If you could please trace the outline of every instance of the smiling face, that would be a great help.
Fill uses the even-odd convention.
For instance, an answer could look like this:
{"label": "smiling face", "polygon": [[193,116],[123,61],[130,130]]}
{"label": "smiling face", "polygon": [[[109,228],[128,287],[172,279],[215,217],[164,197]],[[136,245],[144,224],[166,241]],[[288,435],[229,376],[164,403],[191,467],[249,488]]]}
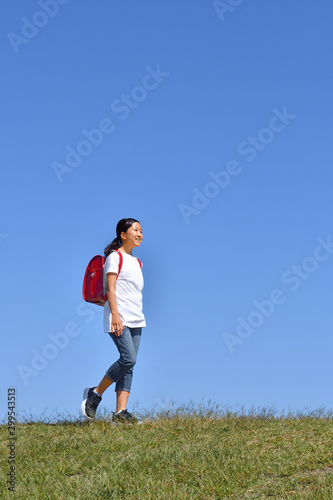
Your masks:
{"label": "smiling face", "polygon": [[128,228],[126,232],[122,232],[121,235],[123,246],[134,248],[140,246],[141,242],[143,238],[142,229],[140,223],[136,222],[134,222],[131,227]]}

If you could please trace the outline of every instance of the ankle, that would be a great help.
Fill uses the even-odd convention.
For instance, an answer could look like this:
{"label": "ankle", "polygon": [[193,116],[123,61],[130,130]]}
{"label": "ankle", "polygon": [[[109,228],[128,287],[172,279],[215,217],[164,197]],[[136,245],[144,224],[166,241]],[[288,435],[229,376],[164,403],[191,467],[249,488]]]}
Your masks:
{"label": "ankle", "polygon": [[125,408],[121,408],[121,409],[116,408],[115,414],[121,413],[120,412],[125,410]]}

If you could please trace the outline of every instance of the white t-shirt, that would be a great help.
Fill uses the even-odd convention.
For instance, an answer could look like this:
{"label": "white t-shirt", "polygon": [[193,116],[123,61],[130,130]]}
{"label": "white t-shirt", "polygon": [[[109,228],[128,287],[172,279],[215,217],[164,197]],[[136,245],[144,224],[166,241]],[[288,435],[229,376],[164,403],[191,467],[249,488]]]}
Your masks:
{"label": "white t-shirt", "polygon": [[[142,309],[142,292],[144,284],[142,271],[137,258],[132,255],[122,252],[123,260],[122,267],[116,282],[116,288],[115,290],[118,312],[124,326],[133,327],[146,327],[145,318]],[[119,256],[117,252],[113,251],[105,260],[103,280],[105,294],[107,289],[107,284],[106,273],[118,273],[119,260]],[[105,332],[110,332],[111,328],[112,316],[108,301],[104,304],[104,318],[103,323]]]}

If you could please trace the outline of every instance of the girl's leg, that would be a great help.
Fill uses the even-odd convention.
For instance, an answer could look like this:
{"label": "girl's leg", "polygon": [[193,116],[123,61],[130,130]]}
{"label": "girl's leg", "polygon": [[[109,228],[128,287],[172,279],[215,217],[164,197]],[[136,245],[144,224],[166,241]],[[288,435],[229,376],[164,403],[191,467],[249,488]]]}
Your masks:
{"label": "girl's leg", "polygon": [[[126,372],[121,379],[117,381],[116,388],[116,395],[117,401],[115,414],[119,412],[126,409],[130,392],[131,385],[133,374],[133,368],[132,368]],[[140,343],[141,337],[141,328],[132,328],[131,333],[133,342],[133,346],[137,355]],[[129,390],[120,390],[119,387],[125,387]]]}
{"label": "girl's leg", "polygon": [[127,408],[127,404],[129,396],[129,392],[128,391],[118,390],[116,391],[116,395],[117,401],[115,414]]}
{"label": "girl's leg", "polygon": [[[119,396],[124,403],[127,404],[128,397],[131,387],[133,375],[133,369],[134,365],[124,372],[120,378],[116,380],[116,385],[115,390],[117,394],[120,393],[127,392],[128,394],[124,394]],[[131,348],[134,358],[136,359],[140,343],[141,338],[141,334],[142,328],[129,328],[129,330],[131,341]],[[118,395],[117,397],[117,408],[118,406]],[[121,409],[126,409],[126,405],[125,407]]]}
{"label": "girl's leg", "polygon": [[103,378],[95,390],[99,396],[97,396],[91,388],[87,388],[84,392],[84,400],[81,406],[84,415],[90,419],[94,418],[97,407],[101,401],[101,397],[104,392],[115,380],[116,384],[117,402],[117,408],[116,412],[126,409],[128,399],[132,381],[133,367],[135,364],[141,336],[141,328],[131,328],[125,327],[121,336],[117,337],[112,333],[109,334],[114,341],[119,351],[120,357],[108,370]]}
{"label": "girl's leg", "polygon": [[101,380],[99,384],[95,389],[96,393],[97,392],[101,397],[104,392],[113,382],[106,376],[104,376],[102,380]]}
{"label": "girl's leg", "polygon": [[96,392],[101,396],[109,386],[113,383],[113,379],[117,380],[117,378],[124,370],[124,365],[126,370],[130,366],[135,362],[134,356],[136,357],[137,350],[133,347],[132,343],[133,344],[130,332],[127,327],[123,332],[122,336],[118,337],[111,333],[109,334],[115,343],[120,354],[120,358],[108,369],[107,374],[103,378],[95,389]]}
{"label": "girl's leg", "polygon": [[[135,364],[140,341],[142,328],[133,328],[125,327],[121,336],[117,337],[113,333],[109,333],[117,348],[120,355],[118,360],[110,366],[101,382],[101,390],[105,390],[114,381],[116,384],[115,391],[121,391],[130,392],[133,370]],[[121,401],[125,401],[127,404],[128,394],[121,396]]]}

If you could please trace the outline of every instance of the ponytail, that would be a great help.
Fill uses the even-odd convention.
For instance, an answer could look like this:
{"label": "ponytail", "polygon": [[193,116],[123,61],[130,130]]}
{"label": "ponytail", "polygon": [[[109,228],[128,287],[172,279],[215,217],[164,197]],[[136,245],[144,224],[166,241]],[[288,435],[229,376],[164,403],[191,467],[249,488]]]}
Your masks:
{"label": "ponytail", "polygon": [[113,250],[116,250],[120,248],[122,243],[121,237],[121,233],[124,232],[126,233],[127,229],[132,226],[132,224],[139,221],[135,219],[131,218],[127,218],[125,219],[121,219],[118,223],[116,228],[116,232],[117,236],[110,244],[105,247],[104,252],[105,259],[110,255]]}
{"label": "ponytail", "polygon": [[104,252],[105,259],[110,255],[113,250],[116,250],[120,248],[119,241],[118,243],[118,238],[115,238],[110,244],[105,247]]}

